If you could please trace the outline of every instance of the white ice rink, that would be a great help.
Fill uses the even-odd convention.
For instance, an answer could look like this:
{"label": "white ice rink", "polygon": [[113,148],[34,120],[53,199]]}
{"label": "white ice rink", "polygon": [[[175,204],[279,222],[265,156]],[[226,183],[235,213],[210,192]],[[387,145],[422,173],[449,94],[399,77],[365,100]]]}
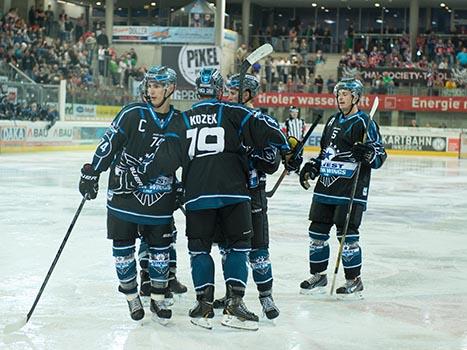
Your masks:
{"label": "white ice rink", "polygon": [[[299,283],[308,276],[308,211],[312,193],[300,188],[296,175],[287,177],[270,203],[271,256],[274,275],[274,297],[282,313],[274,324],[262,319],[259,332],[233,330],[220,325],[221,316],[216,316],[214,329],[210,331],[191,325],[186,314],[195,300],[190,275],[183,216],[177,211],[179,279],[191,287],[188,294],[175,302],[172,322],[166,327],[151,321],[149,309],[143,322],[136,323],[130,319],[124,297],[118,292],[110,241],[106,239],[105,189],[107,176],[101,177],[101,190],[97,199],[86,203],[54,272],[29,323],[17,333],[0,334],[0,349],[166,349],[177,350],[200,349],[287,349],[291,350],[318,349],[411,349],[467,349],[467,161],[441,158],[410,158],[390,156],[383,168],[373,172],[369,205],[361,230],[361,243],[364,255],[363,278],[366,299],[359,301],[338,301],[328,295],[316,298],[299,294]],[[81,163],[91,160],[92,152],[58,153],[0,155],[0,327],[15,321],[27,314],[81,199],[77,187]],[[250,275],[246,298],[248,307],[260,315],[256,289]],[[217,297],[224,294],[217,251],[214,247],[217,270]],[[334,267],[337,244],[334,238],[330,241],[332,250],[329,278]],[[342,266],[337,285],[343,282]],[[268,180],[271,188],[277,176]]]}

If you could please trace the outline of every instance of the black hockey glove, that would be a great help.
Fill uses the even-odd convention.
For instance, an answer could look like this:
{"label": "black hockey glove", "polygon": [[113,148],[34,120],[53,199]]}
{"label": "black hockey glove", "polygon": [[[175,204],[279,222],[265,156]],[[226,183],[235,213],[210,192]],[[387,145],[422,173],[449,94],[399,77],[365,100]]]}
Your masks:
{"label": "black hockey glove", "polygon": [[299,171],[300,169],[300,167],[303,161],[303,157],[301,155],[297,155],[294,159],[293,154],[287,154],[284,161],[284,165],[287,171]]}
{"label": "black hockey glove", "polygon": [[369,165],[374,157],[375,155],[375,150],[371,145],[367,143],[358,142],[353,145],[352,150],[353,157],[358,161]]}
{"label": "black hockey glove", "polygon": [[299,144],[299,142],[295,137],[291,136],[290,135],[287,139],[290,149],[290,151],[286,153],[283,162],[286,169],[286,170],[291,171],[298,171],[303,161],[303,159],[302,155],[303,151],[298,154],[294,157],[293,156]]}
{"label": "black hockey glove", "polygon": [[99,173],[95,171],[92,165],[88,163],[83,165],[81,172],[81,176],[79,184],[79,190],[83,197],[89,200],[97,198],[98,189]]}
{"label": "black hockey glove", "polygon": [[320,175],[320,167],[321,163],[320,159],[313,158],[309,160],[311,161],[306,162],[302,169],[300,173],[300,183],[302,187],[307,191],[310,187],[309,180],[313,180]]}

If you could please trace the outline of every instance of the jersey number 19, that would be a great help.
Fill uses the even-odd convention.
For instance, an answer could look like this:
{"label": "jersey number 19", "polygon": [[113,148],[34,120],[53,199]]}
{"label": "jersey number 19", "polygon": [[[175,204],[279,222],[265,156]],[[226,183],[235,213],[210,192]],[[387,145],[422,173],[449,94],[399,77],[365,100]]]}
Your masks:
{"label": "jersey number 19", "polygon": [[221,127],[204,127],[200,129],[195,128],[186,130],[186,134],[187,138],[191,140],[188,152],[190,158],[207,156],[216,154],[224,151],[225,143],[224,134],[225,136],[225,130]]}

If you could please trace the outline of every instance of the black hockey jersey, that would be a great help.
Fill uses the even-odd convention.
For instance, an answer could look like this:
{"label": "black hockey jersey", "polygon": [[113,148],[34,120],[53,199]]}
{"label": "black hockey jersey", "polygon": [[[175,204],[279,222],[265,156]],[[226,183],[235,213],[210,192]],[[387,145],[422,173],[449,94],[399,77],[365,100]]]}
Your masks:
{"label": "black hockey jersey", "polygon": [[255,149],[248,154],[249,172],[249,188],[254,189],[258,188],[261,189],[265,189],[266,185],[266,174],[272,174],[278,169],[281,162],[281,158],[279,153],[276,147],[267,147],[263,149]]}
{"label": "black hockey jersey", "polygon": [[182,117],[174,121],[169,128],[164,141],[156,152],[154,160],[141,166],[140,171],[150,177],[160,173],[172,173],[178,166],[183,166],[183,181],[185,188],[186,210],[195,210],[217,208],[249,200],[248,177],[248,165],[246,156],[242,145],[259,149],[267,147],[273,147],[285,151],[289,149],[286,138],[276,120],[269,116],[247,108],[241,105],[214,100],[204,100],[193,105],[191,109],[182,113]]}
{"label": "black hockey jersey", "polygon": [[[357,164],[351,153],[352,146],[357,142],[362,142],[366,126],[370,120],[368,115],[361,111],[346,117],[339,112],[331,116],[328,120],[323,131],[320,145],[321,149],[318,157],[321,161],[320,174],[314,190],[313,201],[330,204],[347,204],[350,198],[353,177]],[[371,120],[367,132],[367,142],[375,149],[375,155],[368,166],[362,163],[355,195],[354,199],[354,203],[363,205],[366,208],[371,172],[371,168],[376,169],[382,166],[387,156],[384,147],[383,147],[378,125],[375,121]]]}
{"label": "black hockey jersey", "polygon": [[178,118],[180,112],[171,107],[167,115],[157,114],[148,103],[133,103],[124,107],[115,118],[106,132],[97,148],[93,158],[92,164],[95,170],[99,172],[105,171],[110,167],[108,198],[107,206],[109,213],[123,220],[140,224],[154,225],[165,224],[172,221],[175,204],[175,193],[172,188],[175,181],[174,173],[161,175],[150,179],[146,185],[140,187],[133,191],[120,191],[119,175],[131,166],[138,166],[144,159],[155,151],[161,136],[174,119]]}

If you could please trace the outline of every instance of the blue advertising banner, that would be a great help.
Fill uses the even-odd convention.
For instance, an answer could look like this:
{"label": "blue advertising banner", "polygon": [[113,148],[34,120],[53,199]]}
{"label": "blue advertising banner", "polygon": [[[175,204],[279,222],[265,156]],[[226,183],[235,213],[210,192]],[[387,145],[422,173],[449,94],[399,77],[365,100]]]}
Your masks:
{"label": "blue advertising banner", "polygon": [[215,32],[213,27],[201,27],[197,28],[189,27],[172,27],[150,26],[114,26],[113,29],[112,40],[116,42],[144,42],[153,43],[176,44],[182,44],[186,43],[195,44],[213,44],[215,41]]}

